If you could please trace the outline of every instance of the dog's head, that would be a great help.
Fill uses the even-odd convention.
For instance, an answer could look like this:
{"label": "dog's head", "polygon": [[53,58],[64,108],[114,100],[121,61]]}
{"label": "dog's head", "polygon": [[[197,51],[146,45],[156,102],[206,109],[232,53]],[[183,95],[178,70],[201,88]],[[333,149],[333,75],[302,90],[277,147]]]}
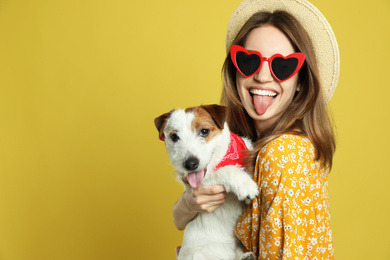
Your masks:
{"label": "dog's head", "polygon": [[187,178],[189,184],[193,187],[199,187],[204,179],[208,167],[209,167],[214,155],[222,148],[226,139],[224,139],[222,133],[224,129],[228,131],[226,123],[226,117],[227,111],[226,107],[217,105],[206,105],[204,106],[195,107],[179,110],[173,110],[160,116],[155,119],[155,125],[159,132],[159,136],[161,140],[165,141],[168,154],[172,164],[177,170],[178,178],[183,179]]}

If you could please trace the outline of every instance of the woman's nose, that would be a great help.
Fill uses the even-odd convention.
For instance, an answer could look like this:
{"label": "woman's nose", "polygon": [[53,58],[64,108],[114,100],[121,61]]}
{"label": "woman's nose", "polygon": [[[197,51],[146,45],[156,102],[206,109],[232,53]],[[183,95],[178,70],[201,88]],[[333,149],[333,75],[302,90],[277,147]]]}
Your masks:
{"label": "woman's nose", "polygon": [[274,78],[273,77],[270,70],[268,61],[263,61],[263,62],[259,71],[254,75],[254,79],[262,83],[269,82],[273,81]]}

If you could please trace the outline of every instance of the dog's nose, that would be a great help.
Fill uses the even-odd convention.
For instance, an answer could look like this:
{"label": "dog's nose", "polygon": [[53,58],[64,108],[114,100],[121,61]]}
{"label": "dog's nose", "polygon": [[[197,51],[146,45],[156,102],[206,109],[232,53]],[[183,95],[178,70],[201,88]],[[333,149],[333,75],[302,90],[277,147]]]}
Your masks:
{"label": "dog's nose", "polygon": [[196,170],[199,165],[199,159],[195,157],[191,157],[189,158],[184,162],[184,166],[188,171],[192,171]]}

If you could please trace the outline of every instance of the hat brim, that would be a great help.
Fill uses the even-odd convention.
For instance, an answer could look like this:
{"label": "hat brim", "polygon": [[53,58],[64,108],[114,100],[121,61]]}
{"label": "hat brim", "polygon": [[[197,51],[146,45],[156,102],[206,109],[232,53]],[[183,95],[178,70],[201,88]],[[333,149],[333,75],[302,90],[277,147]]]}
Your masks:
{"label": "hat brim", "polygon": [[306,0],[244,0],[236,9],[230,19],[227,31],[226,40],[226,49],[228,53],[234,39],[242,27],[251,16],[256,13],[261,11],[272,12],[279,10],[288,12],[296,18],[306,30],[312,42],[318,66],[320,77],[320,83],[324,91],[326,104],[328,103],[333,95],[337,85],[340,71],[340,61],[339,50],[335,35],[330,25],[326,19],[318,9]]}

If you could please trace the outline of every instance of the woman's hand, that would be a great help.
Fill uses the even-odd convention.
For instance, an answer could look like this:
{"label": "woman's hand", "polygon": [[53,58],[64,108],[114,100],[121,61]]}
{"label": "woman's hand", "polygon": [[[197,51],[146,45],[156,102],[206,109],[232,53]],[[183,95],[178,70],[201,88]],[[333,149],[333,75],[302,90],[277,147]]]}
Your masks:
{"label": "woman's hand", "polygon": [[186,197],[188,208],[194,210],[192,211],[210,213],[216,209],[224,203],[227,195],[226,191],[223,185],[215,185],[213,186],[202,186],[193,190],[192,195],[187,193]]}
{"label": "woman's hand", "polygon": [[173,208],[173,220],[176,227],[180,230],[184,230],[185,226],[200,212],[204,212],[209,213],[216,209],[224,203],[227,195],[225,188],[221,185],[215,185],[211,186],[203,186],[188,191],[187,189],[176,203]]}

